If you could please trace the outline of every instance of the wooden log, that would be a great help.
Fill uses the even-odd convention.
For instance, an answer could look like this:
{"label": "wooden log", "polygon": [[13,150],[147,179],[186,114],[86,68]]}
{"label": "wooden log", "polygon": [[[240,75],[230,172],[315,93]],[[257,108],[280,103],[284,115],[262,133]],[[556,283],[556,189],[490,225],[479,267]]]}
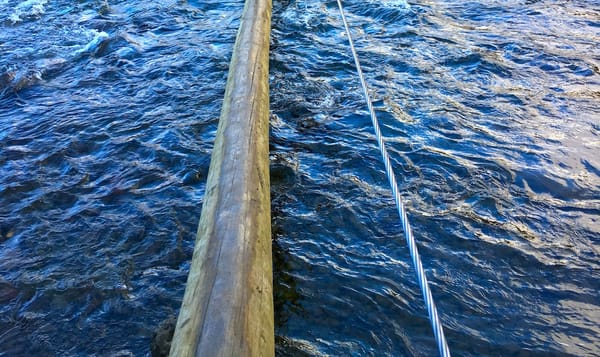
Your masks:
{"label": "wooden log", "polygon": [[170,356],[274,356],[274,314],[273,310],[269,162],[269,91],[268,82],[269,44],[272,0],[247,0],[244,8],[231,62],[224,101],[211,160],[203,206],[197,234],[196,243],[185,292],[170,351]]}

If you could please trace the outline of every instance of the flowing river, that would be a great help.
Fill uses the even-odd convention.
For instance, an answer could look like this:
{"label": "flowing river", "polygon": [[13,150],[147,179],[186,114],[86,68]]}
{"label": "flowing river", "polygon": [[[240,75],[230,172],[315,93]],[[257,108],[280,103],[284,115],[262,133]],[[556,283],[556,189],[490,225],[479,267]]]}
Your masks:
{"label": "flowing river", "polygon": [[[0,0],[0,356],[56,355],[149,356],[152,336],[162,321],[177,314],[184,292],[229,63],[244,1],[26,0]],[[446,335],[451,352],[457,356],[600,356],[600,4],[595,0],[473,0],[345,0],[346,13]],[[437,349],[388,184],[336,1],[276,0],[274,4],[271,55],[271,170],[277,355],[296,356],[434,356]]]}

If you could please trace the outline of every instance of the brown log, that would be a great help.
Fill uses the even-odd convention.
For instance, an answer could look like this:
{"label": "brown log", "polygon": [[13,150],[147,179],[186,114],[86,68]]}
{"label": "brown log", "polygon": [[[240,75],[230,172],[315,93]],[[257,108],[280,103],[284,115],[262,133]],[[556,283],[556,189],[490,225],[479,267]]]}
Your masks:
{"label": "brown log", "polygon": [[273,310],[269,162],[268,152],[269,122],[269,92],[268,83],[269,41],[271,21],[271,0],[247,0],[244,9],[231,61],[224,101],[211,160],[203,206],[197,234],[196,243],[184,296],[170,350],[170,356],[274,356],[274,314]]}

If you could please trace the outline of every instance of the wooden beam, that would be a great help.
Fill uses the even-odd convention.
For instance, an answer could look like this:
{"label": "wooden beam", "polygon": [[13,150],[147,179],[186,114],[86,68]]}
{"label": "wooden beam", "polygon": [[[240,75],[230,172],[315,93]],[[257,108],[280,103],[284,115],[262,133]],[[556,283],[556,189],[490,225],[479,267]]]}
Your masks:
{"label": "wooden beam", "polygon": [[244,8],[231,62],[224,101],[211,160],[203,206],[189,276],[170,351],[170,356],[274,356],[274,314],[273,310],[269,162],[269,91],[268,82],[269,44],[272,0],[247,0]]}

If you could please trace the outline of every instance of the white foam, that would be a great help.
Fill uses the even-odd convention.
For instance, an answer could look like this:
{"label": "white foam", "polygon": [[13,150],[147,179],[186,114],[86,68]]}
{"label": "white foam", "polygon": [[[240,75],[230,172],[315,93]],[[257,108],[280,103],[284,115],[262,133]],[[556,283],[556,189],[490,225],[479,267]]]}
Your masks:
{"label": "white foam", "polygon": [[94,29],[88,30],[88,34],[90,34],[92,38],[89,42],[75,52],[76,55],[78,55],[89,52],[94,52],[102,42],[109,38],[109,36],[106,32],[102,31],[98,31]]}
{"label": "white foam", "polygon": [[367,0],[365,6],[371,6],[373,5],[389,9],[397,9],[410,10],[411,7],[409,3],[405,0]]}
{"label": "white foam", "polygon": [[406,9],[410,9],[410,7],[409,3],[405,0],[382,0],[384,1],[380,1],[380,4],[387,7],[398,7]]}
{"label": "white foam", "polygon": [[[8,19],[15,23],[22,21],[22,19],[31,16],[39,16],[45,13],[45,6],[48,2],[48,0],[27,0],[16,5],[12,14],[8,16]],[[0,4],[6,4],[8,0],[0,0]]]}

